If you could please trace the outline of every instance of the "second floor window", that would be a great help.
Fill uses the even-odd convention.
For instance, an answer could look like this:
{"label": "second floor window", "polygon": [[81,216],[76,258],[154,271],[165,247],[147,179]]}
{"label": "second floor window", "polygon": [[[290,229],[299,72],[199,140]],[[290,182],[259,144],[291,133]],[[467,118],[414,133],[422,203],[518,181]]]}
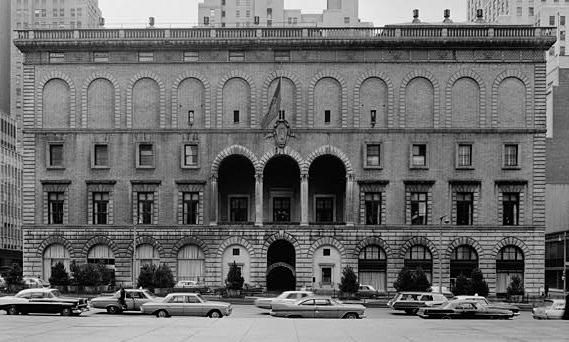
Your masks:
{"label": "second floor window", "polygon": [[365,193],[365,209],[366,225],[374,225],[381,224],[381,193]]}
{"label": "second floor window", "polygon": [[63,208],[64,206],[64,192],[48,192],[48,224],[63,224],[63,220],[64,212]]}
{"label": "second floor window", "polygon": [[507,167],[517,167],[519,166],[518,159],[518,145],[516,144],[506,144],[504,148],[504,166]]}
{"label": "second floor window", "polygon": [[274,197],[273,200],[273,222],[290,222],[290,213],[291,211],[290,198],[286,197]]}
{"label": "second floor window", "polygon": [[511,226],[512,225],[519,225],[519,193],[503,193],[503,225]]}
{"label": "second floor window", "polygon": [[333,215],[334,201],[333,197],[320,197],[316,199],[316,222],[333,222],[334,220]]}
{"label": "second floor window", "polygon": [[153,167],[154,165],[154,148],[153,144],[148,144],[144,143],[146,144],[139,144],[138,149],[138,167]]}
{"label": "second floor window", "polygon": [[468,167],[472,166],[472,145],[470,144],[459,144],[458,147],[458,161],[457,166],[460,167]]}
{"label": "second floor window", "polygon": [[49,147],[49,167],[60,168],[58,167],[63,167],[63,144],[50,144]]}
{"label": "second floor window", "polygon": [[367,145],[366,146],[366,167],[380,167],[380,144],[369,144]]}
{"label": "second floor window", "polygon": [[188,144],[184,145],[184,166],[188,167],[197,166],[198,164],[198,146],[194,144]]}
{"label": "second floor window", "polygon": [[456,225],[473,225],[473,193],[456,193],[456,208],[457,214]]}
{"label": "second floor window", "polygon": [[138,198],[138,224],[152,224],[153,220],[154,198],[154,192],[139,192],[137,196]]}
{"label": "second floor window", "polygon": [[411,225],[423,225],[427,224],[427,193],[419,193],[415,192],[411,194]]}
{"label": "second floor window", "polygon": [[230,222],[248,222],[248,197],[231,197],[230,200]]}
{"label": "second floor window", "polygon": [[199,204],[199,194],[196,192],[189,192],[183,194],[183,223],[187,225],[193,225],[198,224]]}
{"label": "second floor window", "polygon": [[427,155],[427,146],[424,144],[413,144],[412,147],[412,164],[411,162],[412,167],[422,167],[427,166],[426,153]]}
{"label": "second floor window", "polygon": [[103,225],[108,224],[109,197],[109,192],[93,192],[93,224],[98,225]]}
{"label": "second floor window", "polygon": [[98,144],[94,145],[94,159],[93,164],[96,167],[105,167],[109,165],[108,158],[108,145],[104,144]]}

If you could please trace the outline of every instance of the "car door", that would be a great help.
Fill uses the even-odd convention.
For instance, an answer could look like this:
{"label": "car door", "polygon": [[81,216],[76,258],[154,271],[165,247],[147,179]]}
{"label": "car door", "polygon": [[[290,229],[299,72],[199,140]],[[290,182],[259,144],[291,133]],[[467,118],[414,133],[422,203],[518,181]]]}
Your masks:
{"label": "car door", "polygon": [[145,296],[142,292],[138,291],[132,293],[133,301],[133,310],[139,311],[142,304],[143,304],[149,301],[147,299]]}
{"label": "car door", "polygon": [[135,301],[134,297],[136,296],[136,292],[134,291],[126,291],[125,296],[125,301],[127,309],[127,311],[132,311],[136,310],[135,305]]}
{"label": "car door", "polygon": [[328,299],[315,299],[315,305],[314,318],[337,318],[338,316],[338,308]]}
{"label": "car door", "polygon": [[164,307],[168,312],[171,315],[184,315],[185,301],[186,300],[184,295],[175,295],[170,298],[170,299],[167,304],[166,302]]}
{"label": "car door", "polygon": [[205,316],[204,310],[204,306],[200,300],[195,296],[186,296],[186,300],[184,306],[184,315],[197,316]]}
{"label": "car door", "polygon": [[297,315],[304,318],[314,318],[315,306],[315,304],[314,299],[308,299],[306,300],[301,302],[297,305],[294,305],[294,312],[291,312],[291,314],[296,316]]}

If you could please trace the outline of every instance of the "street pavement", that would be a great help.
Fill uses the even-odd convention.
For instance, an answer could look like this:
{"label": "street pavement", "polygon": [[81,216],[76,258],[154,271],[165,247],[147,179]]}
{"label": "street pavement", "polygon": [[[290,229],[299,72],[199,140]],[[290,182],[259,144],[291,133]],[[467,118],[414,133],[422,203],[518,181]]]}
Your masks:
{"label": "street pavement", "polygon": [[271,317],[267,312],[250,305],[235,305],[232,316],[217,319],[186,317],[158,318],[137,313],[128,313],[120,315],[111,315],[97,309],[84,313],[79,317],[63,317],[56,315],[44,315],[10,316],[0,313],[0,342],[9,341],[41,342],[58,341],[169,341],[226,342],[240,341],[301,342],[337,341],[341,342],[380,341],[561,341],[568,341],[569,321],[543,321],[533,320],[530,312],[522,312],[520,316],[512,320],[425,320],[418,317],[395,313],[388,309],[380,308],[370,308],[366,310],[367,318],[359,320],[288,319]]}

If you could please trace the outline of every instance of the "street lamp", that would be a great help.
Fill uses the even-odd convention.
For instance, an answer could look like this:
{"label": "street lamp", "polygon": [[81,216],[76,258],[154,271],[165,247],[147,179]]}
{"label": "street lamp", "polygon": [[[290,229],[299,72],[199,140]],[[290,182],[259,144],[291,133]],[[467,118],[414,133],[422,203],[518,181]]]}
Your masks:
{"label": "street lamp", "polygon": [[439,233],[438,246],[439,250],[438,257],[438,279],[439,293],[442,294],[442,233],[443,221],[444,219],[444,223],[449,223],[449,219],[446,219],[448,215],[444,215],[440,216],[439,227]]}

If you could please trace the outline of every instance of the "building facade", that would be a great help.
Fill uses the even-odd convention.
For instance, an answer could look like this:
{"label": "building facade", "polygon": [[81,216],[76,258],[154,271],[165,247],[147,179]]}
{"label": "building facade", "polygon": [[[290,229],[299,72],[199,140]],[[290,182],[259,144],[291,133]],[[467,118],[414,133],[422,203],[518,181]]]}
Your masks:
{"label": "building facade", "polygon": [[286,26],[325,26],[329,27],[360,26],[372,26],[371,23],[361,23],[358,16],[359,0],[328,0],[326,9],[321,13],[303,13],[298,9],[284,9],[284,0],[205,0],[198,4],[198,18],[199,26],[206,27],[225,27]]}
{"label": "building facade", "polygon": [[[336,289],[345,265],[355,268],[360,282],[376,286],[381,292],[394,291],[393,283],[402,267],[423,268],[432,282],[451,287],[454,278],[479,266],[494,293],[504,293],[512,275],[522,276],[527,293],[536,293],[543,284],[545,204],[545,53],[555,39],[555,29],[533,27],[505,28],[483,25],[406,25],[381,28],[287,28],[276,33],[268,28],[255,30],[252,37],[248,29],[212,30],[203,36],[203,29],[73,31],[68,37],[64,31],[20,31],[15,43],[25,55],[24,76],[24,273],[48,277],[53,262],[103,262],[115,270],[117,282],[129,284],[142,264],[168,263],[178,279],[191,279],[222,286],[231,262],[237,262],[247,283],[266,286],[269,291],[305,287]],[[280,113],[266,124],[265,113],[278,113],[271,105],[280,93]]]}

